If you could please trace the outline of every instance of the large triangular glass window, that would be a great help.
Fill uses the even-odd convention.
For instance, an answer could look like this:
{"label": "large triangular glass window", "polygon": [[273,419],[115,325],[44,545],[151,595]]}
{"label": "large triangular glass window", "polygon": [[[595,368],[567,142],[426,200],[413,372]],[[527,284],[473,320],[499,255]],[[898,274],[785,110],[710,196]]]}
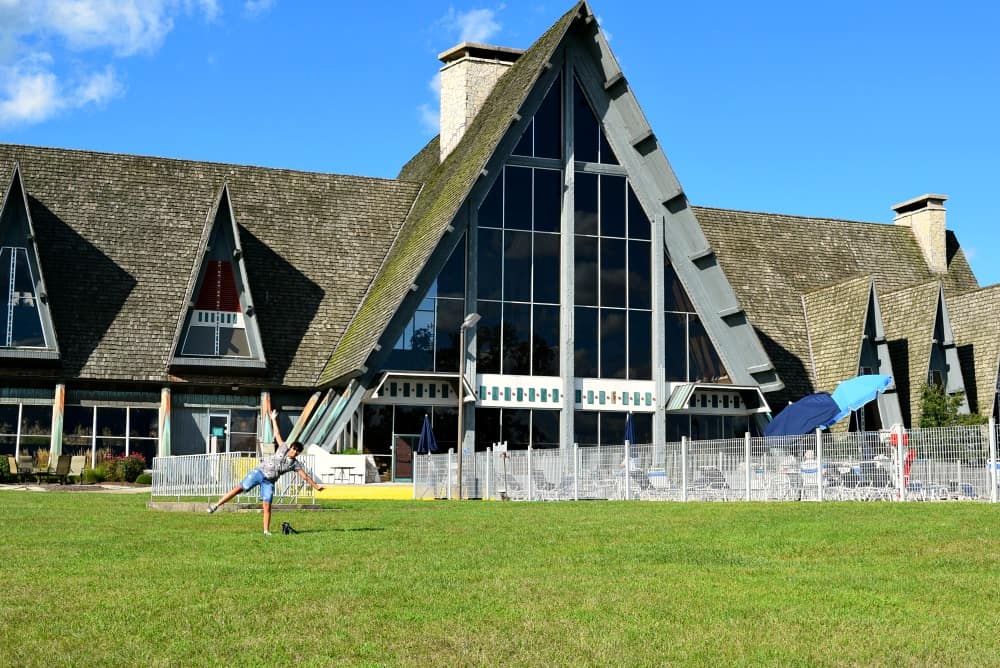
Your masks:
{"label": "large triangular glass window", "polygon": [[177,348],[174,364],[197,365],[213,365],[263,367],[264,358],[236,226],[229,199],[228,189],[224,188],[204,252]]}
{"label": "large triangular glass window", "polygon": [[38,258],[33,227],[18,167],[15,167],[14,175],[6,192],[0,212],[0,357],[58,358],[58,349],[47,302],[47,294]]}
{"label": "large triangular glass window", "polygon": [[576,161],[618,165],[619,161],[608,143],[606,135],[578,81],[574,81],[574,156]]}
{"label": "large triangular glass window", "polygon": [[562,123],[561,84],[562,78],[560,73],[555,79],[513,152],[516,155],[543,158],[558,159],[562,157]]}

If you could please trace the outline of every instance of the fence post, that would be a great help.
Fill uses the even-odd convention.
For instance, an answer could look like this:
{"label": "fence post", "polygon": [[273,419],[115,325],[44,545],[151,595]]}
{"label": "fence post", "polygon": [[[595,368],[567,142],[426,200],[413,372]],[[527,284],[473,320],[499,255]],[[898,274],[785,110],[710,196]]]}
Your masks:
{"label": "fence post", "polygon": [[486,478],[484,488],[484,500],[490,500],[491,496],[491,483],[493,479],[493,448],[492,444],[486,449]]}
{"label": "fence post", "polygon": [[630,450],[630,444],[627,439],[624,444],[625,456],[625,469],[624,492],[624,500],[631,500],[630,487],[631,463]]}
{"label": "fence post", "polygon": [[575,502],[579,500],[579,448],[578,443],[573,443],[573,459],[574,497]]}
{"label": "fence post", "polygon": [[744,438],[745,472],[746,501],[752,501],[751,484],[752,479],[751,474],[751,463],[750,458],[751,454],[751,439],[750,432],[746,431]]}
{"label": "fence post", "polygon": [[997,426],[995,420],[991,417],[989,421],[989,438],[990,460],[990,470],[991,490],[990,499],[991,503],[998,503],[998,489],[997,434]]}
{"label": "fence post", "polygon": [[688,468],[687,457],[687,436],[681,436],[681,477],[682,491],[681,498],[682,502],[686,502],[688,500],[687,485]]}
{"label": "fence post", "polygon": [[452,501],[452,457],[455,449],[449,448],[447,455],[447,498]]}
{"label": "fence post", "polygon": [[817,483],[817,498],[818,502],[823,502],[823,464],[822,435],[821,431],[818,427],[815,434],[816,438],[816,445]]}
{"label": "fence post", "polygon": [[533,472],[532,455],[533,449],[531,445],[529,445],[527,451],[527,483],[528,487],[527,492],[527,500],[532,502],[533,490]]}
{"label": "fence post", "polygon": [[904,466],[905,455],[904,450],[908,448],[908,438],[904,433],[904,429],[901,424],[897,424],[893,429],[895,433],[895,446],[893,454],[896,472],[897,486],[897,496],[898,500],[902,501],[906,499],[906,484]]}

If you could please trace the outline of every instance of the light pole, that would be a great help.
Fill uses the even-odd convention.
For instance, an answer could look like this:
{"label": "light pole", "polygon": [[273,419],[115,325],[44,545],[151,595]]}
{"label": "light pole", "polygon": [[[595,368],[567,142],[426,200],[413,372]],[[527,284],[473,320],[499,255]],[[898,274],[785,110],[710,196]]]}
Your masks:
{"label": "light pole", "polygon": [[458,457],[457,461],[458,487],[458,499],[463,500],[463,460],[464,438],[464,389],[466,352],[465,337],[466,330],[473,328],[482,317],[477,313],[471,313],[466,316],[460,326],[459,369],[458,387],[457,446]]}

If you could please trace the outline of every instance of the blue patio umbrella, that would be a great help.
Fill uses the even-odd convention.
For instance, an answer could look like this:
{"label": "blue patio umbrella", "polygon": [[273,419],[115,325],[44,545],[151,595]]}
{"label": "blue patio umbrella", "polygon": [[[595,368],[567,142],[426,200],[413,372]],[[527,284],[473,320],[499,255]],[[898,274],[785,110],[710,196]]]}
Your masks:
{"label": "blue patio umbrella", "polygon": [[819,427],[825,427],[836,422],[840,409],[829,393],[817,393],[803,398],[785,407],[765,428],[764,436],[786,436],[807,434]]}
{"label": "blue patio umbrella", "polygon": [[853,411],[858,410],[873,400],[888,387],[892,380],[890,376],[881,374],[871,374],[858,376],[841,382],[831,395],[840,410],[836,420],[841,419]]}
{"label": "blue patio umbrella", "polygon": [[624,441],[634,445],[636,441],[632,414],[630,411],[627,415],[627,418],[624,433]]}
{"label": "blue patio umbrella", "polygon": [[438,450],[437,442],[431,427],[429,416],[425,415],[416,450],[416,454],[427,454],[435,452]]}

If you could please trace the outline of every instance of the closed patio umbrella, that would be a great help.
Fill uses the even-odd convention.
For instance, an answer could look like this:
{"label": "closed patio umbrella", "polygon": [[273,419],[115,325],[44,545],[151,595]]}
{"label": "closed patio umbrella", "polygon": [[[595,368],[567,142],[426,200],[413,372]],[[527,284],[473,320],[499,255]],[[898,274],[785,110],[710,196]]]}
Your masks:
{"label": "closed patio umbrella", "polygon": [[431,427],[429,416],[425,415],[416,450],[416,454],[429,454],[438,451],[437,442]]}

